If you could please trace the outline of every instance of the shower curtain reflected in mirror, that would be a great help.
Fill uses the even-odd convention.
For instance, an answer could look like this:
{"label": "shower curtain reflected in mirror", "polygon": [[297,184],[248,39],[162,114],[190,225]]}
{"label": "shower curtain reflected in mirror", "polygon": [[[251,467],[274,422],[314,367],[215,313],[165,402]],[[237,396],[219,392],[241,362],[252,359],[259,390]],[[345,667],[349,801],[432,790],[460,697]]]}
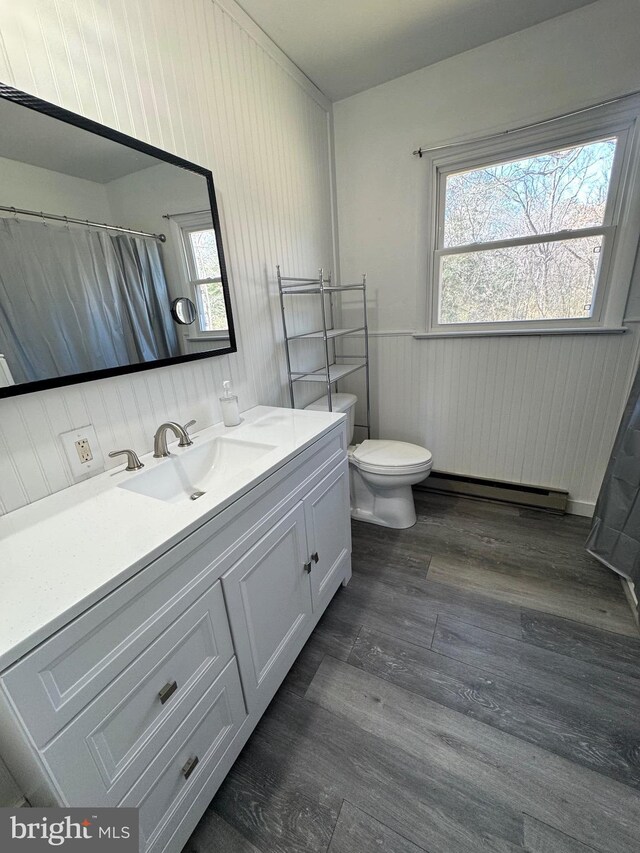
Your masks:
{"label": "shower curtain reflected in mirror", "polygon": [[636,590],[640,589],[640,369],[632,388],[621,422],[595,509],[593,524],[587,543],[587,550],[603,563],[635,584]]}
{"label": "shower curtain reflected in mirror", "polygon": [[5,218],[0,220],[0,350],[9,365],[15,382],[21,383],[181,355],[169,309],[170,301],[159,248],[155,241],[126,235]]}

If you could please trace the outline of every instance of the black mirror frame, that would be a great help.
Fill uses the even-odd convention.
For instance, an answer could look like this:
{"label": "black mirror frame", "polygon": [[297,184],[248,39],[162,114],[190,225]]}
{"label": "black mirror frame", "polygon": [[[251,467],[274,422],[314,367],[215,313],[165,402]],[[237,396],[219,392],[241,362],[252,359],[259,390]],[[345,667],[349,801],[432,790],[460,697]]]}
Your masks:
{"label": "black mirror frame", "polygon": [[116,142],[183,169],[199,174],[206,179],[220,263],[223,294],[228,321],[229,345],[209,352],[201,352],[132,365],[103,369],[2,387],[0,387],[0,399],[137,372],[175,364],[188,362],[237,352],[236,340],[219,215],[211,171],[139,140],[5,84],[0,82],[0,97]]}

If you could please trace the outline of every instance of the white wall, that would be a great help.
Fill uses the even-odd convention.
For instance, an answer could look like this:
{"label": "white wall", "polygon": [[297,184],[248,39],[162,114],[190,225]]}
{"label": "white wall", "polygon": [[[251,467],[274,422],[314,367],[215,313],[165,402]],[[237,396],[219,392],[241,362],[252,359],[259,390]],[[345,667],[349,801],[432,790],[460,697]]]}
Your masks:
{"label": "white wall", "polygon": [[274,275],[276,262],[298,272],[331,265],[332,253],[327,102],[230,0],[110,0],[90,4],[80,0],[25,0],[0,6],[0,80],[61,105],[213,170],[220,207],[240,351],[231,355],[0,401],[0,512],[6,512],[72,484],[57,436],[61,432],[92,421],[104,452],[125,446],[144,452],[151,449],[153,431],[162,420],[197,418],[200,427],[221,419],[217,400],[224,378],[233,379],[243,409],[260,402],[284,404],[284,360]]}
{"label": "white wall", "polygon": [[373,330],[373,402],[377,434],[416,441],[432,449],[435,469],[465,474],[569,489],[576,511],[589,512],[598,491],[639,349],[637,326],[621,337],[559,337],[417,340],[407,334],[425,322],[417,314],[419,289],[424,287],[427,260],[424,252],[425,180],[424,162],[410,155],[414,149],[512,128],[640,88],[640,66],[637,35],[640,30],[640,6],[636,0],[604,0],[334,104],[338,223],[342,281],[368,271]]}
{"label": "white wall", "polygon": [[[41,211],[101,222],[109,221],[110,213],[105,186],[101,184],[17,161],[0,157],[0,169],[1,205]],[[4,216],[12,216],[11,213],[0,212]]]}
{"label": "white wall", "polygon": [[169,222],[164,218],[164,214],[190,212],[204,209],[209,203],[205,177],[168,163],[158,164],[112,181],[104,185],[112,214],[116,217],[124,218],[129,227],[156,232],[166,232]]}

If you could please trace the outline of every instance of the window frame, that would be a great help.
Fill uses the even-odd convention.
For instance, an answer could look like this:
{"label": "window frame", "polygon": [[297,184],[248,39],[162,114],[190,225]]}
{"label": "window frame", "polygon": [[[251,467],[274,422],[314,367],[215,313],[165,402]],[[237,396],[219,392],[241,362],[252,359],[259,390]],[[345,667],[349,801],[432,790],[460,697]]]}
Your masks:
{"label": "window frame", "polygon": [[[621,328],[628,295],[640,228],[640,180],[638,127],[640,112],[640,97],[634,97],[617,104],[596,108],[565,118],[551,119],[539,125],[500,134],[495,137],[443,147],[426,154],[428,169],[427,192],[427,283],[423,304],[418,304],[419,316],[425,317],[425,335],[432,336],[545,333],[601,331]],[[465,323],[439,323],[438,316],[440,295],[439,264],[443,255],[460,253],[461,248],[469,250],[469,246],[443,247],[446,182],[448,175],[603,139],[617,136],[617,141],[603,226],[559,232],[552,236],[568,239],[592,233],[603,234],[603,245],[591,316],[584,318]],[[513,239],[475,244],[475,251],[515,244]],[[541,242],[533,234],[531,238],[522,238],[523,242]]]}
{"label": "window frame", "polygon": [[197,289],[199,285],[211,283],[222,283],[222,276],[201,279],[197,278],[197,272],[195,260],[189,238],[189,234],[194,231],[207,230],[215,230],[212,218],[207,210],[172,215],[172,222],[175,226],[180,247],[180,259],[185,280],[190,289],[190,297],[196,307],[196,318],[195,325],[190,329],[189,338],[205,340],[224,340],[229,338],[229,328],[217,330],[202,330],[200,323],[200,307]]}

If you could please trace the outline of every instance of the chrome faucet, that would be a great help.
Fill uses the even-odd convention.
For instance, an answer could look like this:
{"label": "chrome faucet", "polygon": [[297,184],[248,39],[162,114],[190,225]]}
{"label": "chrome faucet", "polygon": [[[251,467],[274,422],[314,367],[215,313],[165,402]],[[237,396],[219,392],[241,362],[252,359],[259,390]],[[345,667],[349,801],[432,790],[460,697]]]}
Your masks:
{"label": "chrome faucet", "polygon": [[193,425],[196,421],[192,420],[185,425],[184,427],[175,422],[166,422],[160,425],[154,436],[154,458],[163,458],[170,455],[167,445],[167,431],[170,429],[179,440],[178,447],[185,447],[194,444],[186,431],[188,427]]}

